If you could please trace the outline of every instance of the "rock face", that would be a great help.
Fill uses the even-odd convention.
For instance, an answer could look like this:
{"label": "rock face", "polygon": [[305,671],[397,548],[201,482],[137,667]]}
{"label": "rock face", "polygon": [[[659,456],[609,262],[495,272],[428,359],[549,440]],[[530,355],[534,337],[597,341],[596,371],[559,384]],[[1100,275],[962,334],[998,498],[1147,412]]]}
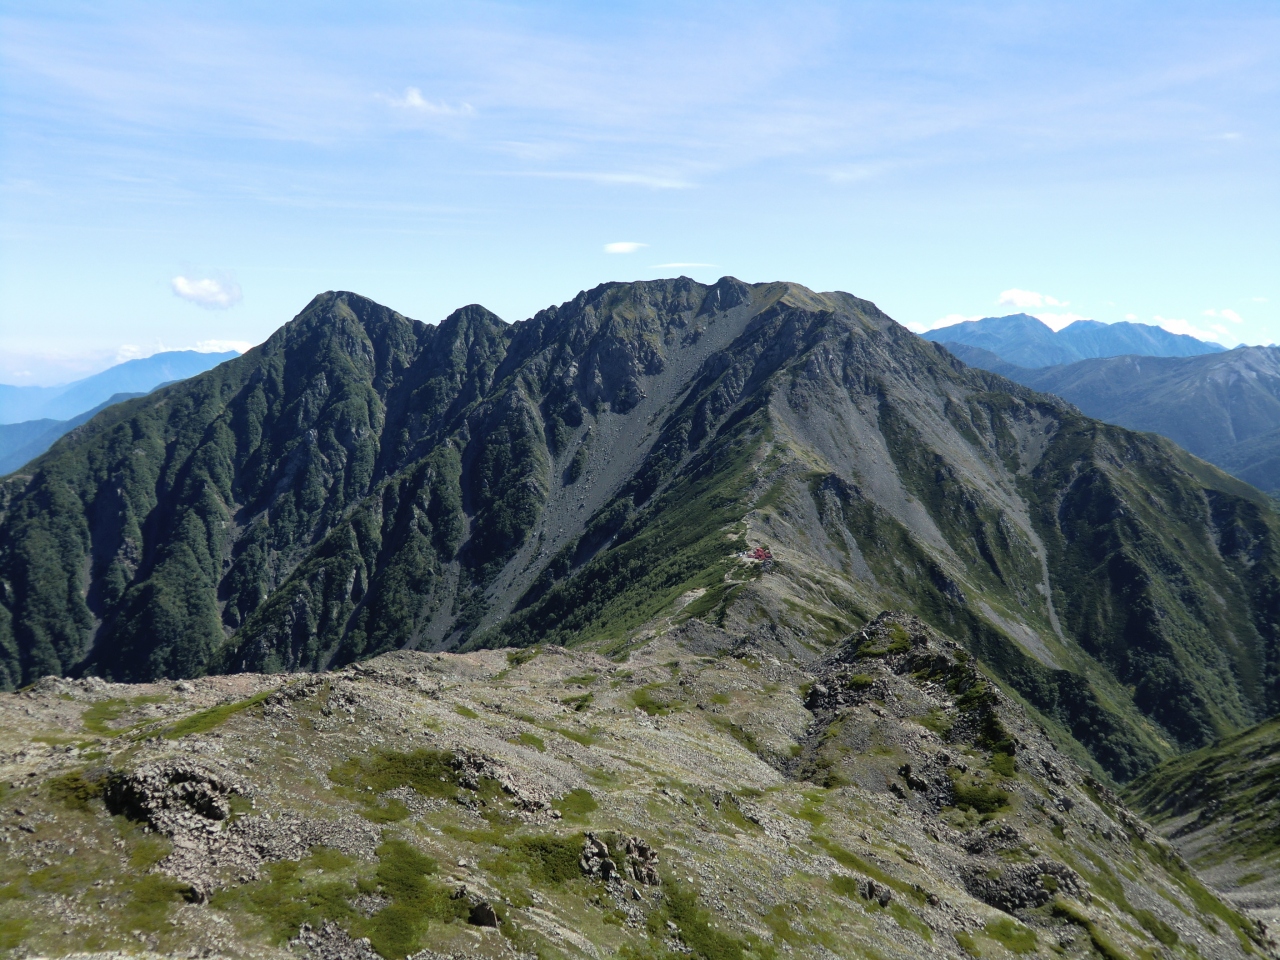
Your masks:
{"label": "rock face", "polygon": [[112,777],[105,794],[107,805],[114,811],[145,822],[153,829],[169,835],[217,830],[221,822],[231,816],[230,797],[244,794],[244,787],[233,780],[188,760],[172,760],[148,765]]}
{"label": "rock face", "polygon": [[621,842],[616,852],[621,867],[611,854],[608,845],[593,833],[588,832],[585,837],[579,864],[584,875],[607,883],[627,880],[641,885],[656,886],[660,884],[657,852],[644,841],[636,837],[629,837]]}
{"label": "rock face", "polygon": [[[555,647],[460,654],[394,653],[324,675],[212,677],[137,686],[56,679],[0,701],[0,885],[0,929],[17,955],[62,956],[88,948],[252,958],[310,957],[319,960],[646,956],[672,952],[699,958],[875,956],[893,958],[1023,955],[1239,958],[1271,950],[1264,928],[1224,904],[1095,777],[1062,751],[959,645],[911,615],[883,614],[806,666],[773,657],[766,638],[734,655],[705,653],[710,638],[700,630],[674,629],[614,658]],[[76,744],[49,744],[48,730],[80,731]]]}
{"label": "rock face", "polygon": [[760,644],[774,655],[811,660],[885,609],[909,610],[955,638],[1064,736],[1075,739],[1109,774],[1124,782],[1169,755],[1280,710],[1272,678],[1280,668],[1280,529],[1268,499],[1159,440],[1089,421],[1065,404],[964,365],[852,295],[725,279],[709,287],[685,279],[602,286],[512,326],[472,305],[429,327],[350,293],[324,293],[262,346],[203,375],[105,412],[0,489],[0,686],[17,687],[47,674],[97,674],[118,680],[190,677],[220,671],[334,668],[398,648],[441,650],[544,643],[604,648],[677,627],[721,649]]}

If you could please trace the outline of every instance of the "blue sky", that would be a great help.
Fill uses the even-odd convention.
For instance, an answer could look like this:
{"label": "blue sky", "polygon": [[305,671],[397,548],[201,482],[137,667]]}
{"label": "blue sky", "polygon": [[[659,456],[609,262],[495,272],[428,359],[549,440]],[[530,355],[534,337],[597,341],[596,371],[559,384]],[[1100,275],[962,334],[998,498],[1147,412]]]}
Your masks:
{"label": "blue sky", "polygon": [[429,323],[475,301],[514,321],[603,281],[686,274],[707,282],[728,273],[749,281],[784,279],[862,295],[917,330],[953,319],[1028,310],[1059,326],[1073,317],[1154,322],[1230,343],[1280,341],[1280,9],[1267,2],[699,4],[681,3],[63,3],[0,3],[0,382],[54,384],[155,350],[258,343],[324,289],[352,289]]}

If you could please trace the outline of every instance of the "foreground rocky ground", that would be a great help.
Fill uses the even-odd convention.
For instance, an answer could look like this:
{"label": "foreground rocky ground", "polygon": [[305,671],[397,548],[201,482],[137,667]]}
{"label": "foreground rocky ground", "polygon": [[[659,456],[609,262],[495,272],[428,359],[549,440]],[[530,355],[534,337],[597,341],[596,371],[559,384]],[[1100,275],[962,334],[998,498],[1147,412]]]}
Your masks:
{"label": "foreground rocky ground", "polygon": [[139,686],[49,679],[0,700],[0,946],[18,956],[114,951],[172,956],[359,958],[696,956],[708,960],[784,957],[1235,957],[1272,952],[1264,929],[1211,894],[1177,856],[975,670],[963,651],[912,618],[885,615],[807,668],[726,647],[724,636],[694,621],[621,659],[555,648],[465,654],[394,653],[329,675],[243,675]]}

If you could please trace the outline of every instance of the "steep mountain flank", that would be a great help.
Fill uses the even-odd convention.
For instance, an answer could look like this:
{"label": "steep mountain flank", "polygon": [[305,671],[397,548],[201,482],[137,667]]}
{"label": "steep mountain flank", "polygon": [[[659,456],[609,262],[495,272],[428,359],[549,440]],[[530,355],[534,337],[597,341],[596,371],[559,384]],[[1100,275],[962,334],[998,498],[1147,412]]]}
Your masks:
{"label": "steep mountain flank", "polygon": [[960,344],[992,353],[1005,362],[1032,369],[1068,364],[1085,359],[1123,356],[1186,357],[1222,352],[1225,348],[1187,335],[1171,333],[1157,326],[1126,322],[1108,324],[1090,320],[1078,320],[1056,332],[1042,321],[1025,313],[963,322],[927,332],[922,336],[933,342]]}
{"label": "steep mountain flank", "polygon": [[1280,347],[1241,347],[1228,352],[1196,357],[1174,358],[1128,356],[1084,361],[1063,366],[1032,370],[1001,362],[989,353],[958,345],[953,351],[967,363],[993,371],[1036,389],[1056,394],[1075,404],[1087,415],[1135,429],[1160,433],[1187,449],[1265,491],[1280,489]]}
{"label": "steep mountain flank", "polygon": [[555,642],[619,655],[687,622],[704,623],[719,647],[811,659],[886,608],[907,609],[959,640],[1031,707],[1077,757],[1126,780],[1183,746],[1198,746],[1276,710],[1278,527],[1267,498],[1160,440],[1089,420],[1064,403],[964,365],[856,297],[781,284],[746,285],[728,277],[710,288],[685,279],[602,286],[512,326],[474,305],[428,327],[349,293],[324,294],[262,346],[204,375],[105,411],[0,488],[0,650],[10,687],[49,673],[147,679],[220,671],[330,668],[395,648],[448,649]]}
{"label": "steep mountain flank", "polygon": [[1261,925],[1222,902],[1098,781],[1060,753],[1020,708],[986,679],[961,647],[908,616],[884,614],[807,666],[766,657],[703,656],[694,651],[714,638],[694,621],[620,660],[557,647],[461,654],[393,653],[321,676],[234,675],[136,686],[48,678],[28,692],[0,695],[0,783],[9,784],[0,803],[0,943],[16,955],[62,956],[73,951],[147,950],[165,957],[470,960],[522,957],[759,960],[781,957],[960,958],[1009,956],[1218,960],[1264,954],[1271,946]]}

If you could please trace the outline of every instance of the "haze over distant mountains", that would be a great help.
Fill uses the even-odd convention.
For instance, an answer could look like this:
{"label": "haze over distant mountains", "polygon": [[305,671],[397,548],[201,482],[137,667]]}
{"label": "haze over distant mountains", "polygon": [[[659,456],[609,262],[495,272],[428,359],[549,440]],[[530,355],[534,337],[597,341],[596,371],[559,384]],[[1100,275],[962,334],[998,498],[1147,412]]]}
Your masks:
{"label": "haze over distant mountains", "polygon": [[92,376],[67,384],[53,387],[0,385],[0,424],[10,424],[41,419],[68,420],[86,412],[120,393],[146,393],[163,383],[184,379],[205,371],[220,363],[238,356],[236,351],[209,353],[187,350],[162,352],[148,357],[124,362]]}
{"label": "haze over distant mountains", "polygon": [[93,376],[59,387],[33,387],[0,385],[0,475],[12,472],[46,451],[58,439],[112,404],[143,395],[160,385],[193,376],[239,354],[235,352],[205,353],[193,351],[173,351],[125,362]]}
{"label": "haze over distant mountains", "polygon": [[940,343],[959,343],[989,351],[1009,363],[1028,368],[1037,368],[1072,363],[1086,359],[1128,355],[1186,357],[1224,351],[1224,347],[1185,335],[1171,333],[1158,326],[1127,322],[1108,324],[1092,320],[1079,320],[1056,332],[1040,320],[1026,313],[960,323],[927,332],[923,338]]}
{"label": "haze over distant mountains", "polygon": [[[1131,323],[1109,339],[1098,332],[1123,325],[1090,324],[1071,343],[1106,352],[1124,344],[1144,344],[1146,353],[1135,350],[1128,355],[1106,355],[1050,366],[1029,366],[1011,361],[1010,356],[1041,358],[1062,355],[1067,345],[1044,337],[1048,328],[1035,319],[1021,315],[956,325],[926,334],[968,364],[1000,374],[1021,384],[1065,398],[1089,416],[1137,430],[1156,432],[1262,490],[1280,492],[1280,347],[1244,346],[1230,350],[1151,327]],[[1060,337],[1082,324],[1078,322],[1055,336]],[[945,334],[964,339],[945,340]]]}

